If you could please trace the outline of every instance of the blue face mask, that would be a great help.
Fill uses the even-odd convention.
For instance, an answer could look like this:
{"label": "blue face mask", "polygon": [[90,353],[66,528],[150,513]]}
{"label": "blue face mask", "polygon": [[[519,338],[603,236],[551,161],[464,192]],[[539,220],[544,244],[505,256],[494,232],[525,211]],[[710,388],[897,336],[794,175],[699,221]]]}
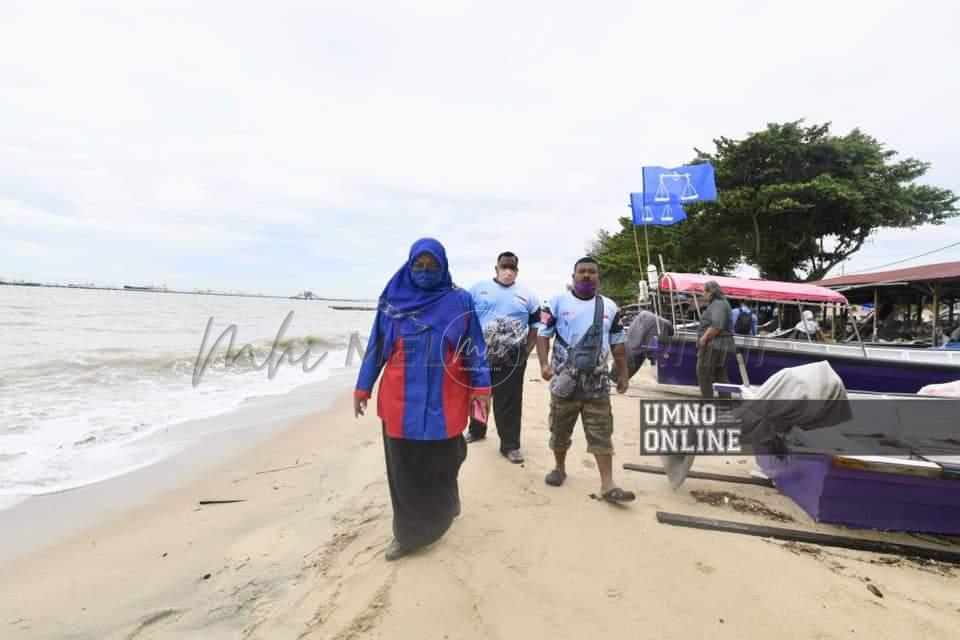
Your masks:
{"label": "blue face mask", "polygon": [[413,283],[419,288],[428,290],[433,288],[440,284],[442,280],[442,271],[416,270],[411,270]]}

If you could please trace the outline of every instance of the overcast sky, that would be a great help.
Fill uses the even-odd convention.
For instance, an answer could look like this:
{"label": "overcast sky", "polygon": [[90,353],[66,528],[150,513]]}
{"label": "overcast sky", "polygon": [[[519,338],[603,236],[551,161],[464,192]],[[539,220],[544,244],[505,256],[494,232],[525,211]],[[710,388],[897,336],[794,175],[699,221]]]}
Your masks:
{"label": "overcast sky", "polygon": [[[464,285],[491,275],[496,253],[508,249],[520,254],[520,277],[544,298],[560,289],[597,229],[615,229],[617,216],[627,215],[628,192],[640,190],[641,165],[680,165],[718,136],[741,137],[776,120],[832,121],[837,134],[858,126],[900,152],[933,163],[927,182],[960,191],[957,119],[960,97],[956,2],[934,2],[578,2],[204,2],[6,2],[0,20],[0,277],[248,291],[288,295],[304,289],[331,296],[375,297],[416,238],[431,234],[446,244],[455,280]],[[844,267],[849,273],[960,241],[960,223],[939,227],[882,233]],[[960,259],[960,246],[911,263]]]}

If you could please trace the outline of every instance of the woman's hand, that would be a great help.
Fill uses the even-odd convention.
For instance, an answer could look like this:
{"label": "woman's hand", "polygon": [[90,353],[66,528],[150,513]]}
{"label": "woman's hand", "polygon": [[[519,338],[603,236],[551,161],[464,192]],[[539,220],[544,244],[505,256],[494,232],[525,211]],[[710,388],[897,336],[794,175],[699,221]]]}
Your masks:
{"label": "woman's hand", "polygon": [[354,409],[355,417],[363,416],[367,406],[368,399],[354,396]]}
{"label": "woman's hand", "polygon": [[471,393],[470,399],[471,403],[475,400],[479,402],[482,408],[485,415],[489,415],[490,411],[491,403],[491,395],[489,394]]}
{"label": "woman's hand", "polygon": [[549,364],[542,367],[541,371],[541,375],[543,380],[548,381],[555,375],[555,371],[552,365]]}

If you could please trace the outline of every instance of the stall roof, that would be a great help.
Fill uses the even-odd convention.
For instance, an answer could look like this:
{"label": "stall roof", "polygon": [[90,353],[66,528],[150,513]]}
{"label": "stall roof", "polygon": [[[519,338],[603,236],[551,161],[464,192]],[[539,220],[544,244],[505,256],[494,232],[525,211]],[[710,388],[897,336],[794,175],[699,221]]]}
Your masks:
{"label": "stall roof", "polygon": [[727,296],[734,298],[743,298],[757,300],[792,302],[847,303],[846,298],[841,294],[828,288],[806,283],[793,283],[696,274],[672,273],[664,273],[660,281],[660,289],[688,292],[703,292],[703,284],[711,280],[716,281]]}
{"label": "stall roof", "polygon": [[960,261],[954,261],[893,270],[849,275],[820,280],[814,283],[821,286],[833,288],[891,283],[928,282],[943,280],[960,280]]}

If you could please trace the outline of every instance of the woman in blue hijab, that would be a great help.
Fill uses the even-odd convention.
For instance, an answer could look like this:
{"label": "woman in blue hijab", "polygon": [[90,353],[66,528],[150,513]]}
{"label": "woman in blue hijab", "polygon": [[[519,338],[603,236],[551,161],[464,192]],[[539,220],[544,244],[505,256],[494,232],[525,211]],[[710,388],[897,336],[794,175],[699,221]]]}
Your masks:
{"label": "woman in blue hijab", "polygon": [[471,296],[452,282],[444,247],[436,240],[424,237],[412,245],[407,262],[394,274],[382,292],[354,394],[355,416],[363,415],[376,380],[380,378],[376,412],[382,423],[387,472],[394,515],[394,539],[385,554],[390,561],[437,540],[445,533],[460,510],[457,476],[468,451],[462,433],[466,427],[472,403],[477,403],[485,415],[490,407],[490,381],[482,330],[475,314]]}

